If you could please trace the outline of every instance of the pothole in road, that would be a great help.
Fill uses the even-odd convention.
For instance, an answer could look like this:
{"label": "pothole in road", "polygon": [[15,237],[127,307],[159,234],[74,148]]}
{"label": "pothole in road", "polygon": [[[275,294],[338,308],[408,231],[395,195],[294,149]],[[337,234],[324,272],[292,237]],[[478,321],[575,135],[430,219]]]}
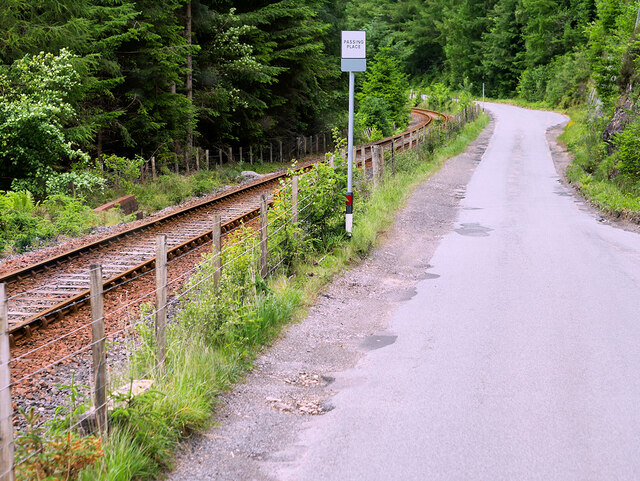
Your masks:
{"label": "pothole in road", "polygon": [[329,376],[321,375],[313,373],[309,373],[302,371],[294,376],[289,377],[285,378],[275,378],[282,381],[287,384],[304,387],[309,387],[314,386],[325,387],[334,382],[336,378]]}
{"label": "pothole in road", "polygon": [[282,412],[301,415],[322,415],[332,410],[335,407],[321,399],[317,399],[289,397],[284,399],[272,397],[267,397],[266,400],[272,408]]}
{"label": "pothole in road", "polygon": [[464,236],[479,237],[484,237],[489,236],[489,234],[493,229],[483,226],[478,223],[463,223],[460,227],[454,230],[459,234]]}
{"label": "pothole in road", "polygon": [[374,335],[370,336],[367,336],[361,344],[361,347],[367,350],[375,350],[392,344],[396,341],[398,336],[394,335]]}

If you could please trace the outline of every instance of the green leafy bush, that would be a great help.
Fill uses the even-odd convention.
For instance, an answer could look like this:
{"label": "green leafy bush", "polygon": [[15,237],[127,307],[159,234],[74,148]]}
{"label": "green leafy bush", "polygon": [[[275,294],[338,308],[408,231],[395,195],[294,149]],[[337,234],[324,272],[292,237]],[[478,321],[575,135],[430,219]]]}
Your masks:
{"label": "green leafy bush", "polygon": [[95,192],[97,190],[103,191],[107,181],[101,177],[90,172],[82,171],[72,171],[70,172],[58,173],[50,175],[46,180],[46,189],[49,195],[58,194],[66,195],[74,197],[77,196],[85,197]]}
{"label": "green leafy bush", "polygon": [[546,92],[547,84],[549,80],[549,67],[546,65],[541,65],[536,67],[528,68],[522,72],[517,89],[518,95],[524,99],[531,102],[540,101],[544,99]]}
{"label": "green leafy bush", "polygon": [[629,177],[634,180],[640,180],[640,120],[627,125],[624,131],[615,135],[614,140],[617,150],[616,156],[619,160],[617,167],[620,173]]}
{"label": "green leafy bush", "polygon": [[[393,126],[391,122],[391,111],[389,105],[383,98],[373,95],[364,97],[360,102],[355,121],[358,132],[362,132],[366,129],[374,128],[381,132],[383,137],[390,136],[393,132]],[[378,140],[369,136],[368,141]]]}
{"label": "green leafy bush", "polygon": [[73,147],[67,138],[65,127],[74,117],[75,113],[68,99],[72,92],[79,87],[79,77],[72,64],[75,56],[63,48],[57,56],[52,54],[27,55],[10,66],[5,74],[0,74],[0,90],[2,97],[0,104],[0,168],[5,178],[14,178],[10,188],[14,190],[29,190],[39,198],[46,197],[46,180],[61,163],[62,159],[73,160],[88,160],[88,155]]}
{"label": "green leafy bush", "polygon": [[[588,58],[585,52],[572,52],[556,58],[550,67],[549,72],[548,79],[545,90],[544,100],[551,105],[563,108],[569,107],[585,101],[587,89],[586,86],[590,74]],[[542,100],[542,98],[538,98],[534,100]]]}
{"label": "green leafy bush", "polygon": [[28,247],[53,238],[59,235],[80,235],[89,231],[100,223],[100,216],[83,203],[82,199],[59,194],[48,197],[42,202],[35,202],[31,193],[27,191],[19,192],[10,191],[5,193],[0,191],[0,252],[15,250],[21,251]]}
{"label": "green leafy bush", "polygon": [[360,103],[369,97],[377,97],[383,99],[390,111],[389,120],[395,124],[395,128],[403,128],[408,124],[409,116],[409,109],[407,105],[408,98],[407,93],[409,89],[408,81],[397,58],[393,56],[389,48],[381,48],[375,56],[365,75],[362,90],[357,96]]}

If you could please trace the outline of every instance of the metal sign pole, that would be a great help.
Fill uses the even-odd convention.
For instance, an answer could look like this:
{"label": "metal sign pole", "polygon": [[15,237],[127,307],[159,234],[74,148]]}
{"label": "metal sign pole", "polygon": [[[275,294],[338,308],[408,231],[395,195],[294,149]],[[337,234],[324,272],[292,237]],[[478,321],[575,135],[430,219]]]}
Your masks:
{"label": "metal sign pole", "polygon": [[342,31],[341,36],[342,48],[341,71],[349,73],[349,110],[348,121],[347,166],[348,170],[347,175],[346,209],[345,222],[345,229],[348,236],[351,237],[353,228],[353,165],[354,161],[353,142],[354,120],[354,96],[355,72],[362,72],[366,71],[366,31]]}
{"label": "metal sign pole", "polygon": [[353,218],[353,183],[352,179],[353,175],[353,141],[354,119],[354,85],[355,75],[353,71],[349,71],[349,107],[348,130],[348,163],[346,203],[346,219],[345,223],[346,231],[348,236],[352,236]]}

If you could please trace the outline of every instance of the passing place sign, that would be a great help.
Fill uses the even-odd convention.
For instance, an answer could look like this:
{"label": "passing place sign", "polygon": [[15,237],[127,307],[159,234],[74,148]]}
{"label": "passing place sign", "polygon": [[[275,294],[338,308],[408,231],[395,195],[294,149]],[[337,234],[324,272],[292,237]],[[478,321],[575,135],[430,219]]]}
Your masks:
{"label": "passing place sign", "polygon": [[366,58],[366,31],[342,31],[342,58],[347,59],[351,58],[360,59]]}

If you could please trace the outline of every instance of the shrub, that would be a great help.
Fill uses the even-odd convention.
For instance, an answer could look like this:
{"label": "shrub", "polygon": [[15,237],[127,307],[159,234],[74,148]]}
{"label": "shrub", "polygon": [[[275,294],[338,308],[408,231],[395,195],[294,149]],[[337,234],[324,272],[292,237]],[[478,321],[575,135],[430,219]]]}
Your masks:
{"label": "shrub", "polygon": [[518,95],[525,100],[532,102],[540,101],[544,99],[546,93],[547,83],[549,80],[549,66],[545,65],[540,65],[540,66],[529,68],[522,72],[517,89]]}
{"label": "shrub", "polygon": [[393,126],[391,122],[391,112],[388,103],[382,98],[374,95],[370,95],[363,98],[360,102],[358,112],[355,119],[358,131],[361,132],[369,128],[374,128],[380,131],[384,137],[391,135],[393,131]]}
{"label": "shrub", "polygon": [[634,180],[640,180],[640,121],[636,121],[626,126],[625,130],[619,133],[614,136],[614,141],[617,147],[617,151],[616,155],[619,160],[617,167],[620,173],[629,177]]}

